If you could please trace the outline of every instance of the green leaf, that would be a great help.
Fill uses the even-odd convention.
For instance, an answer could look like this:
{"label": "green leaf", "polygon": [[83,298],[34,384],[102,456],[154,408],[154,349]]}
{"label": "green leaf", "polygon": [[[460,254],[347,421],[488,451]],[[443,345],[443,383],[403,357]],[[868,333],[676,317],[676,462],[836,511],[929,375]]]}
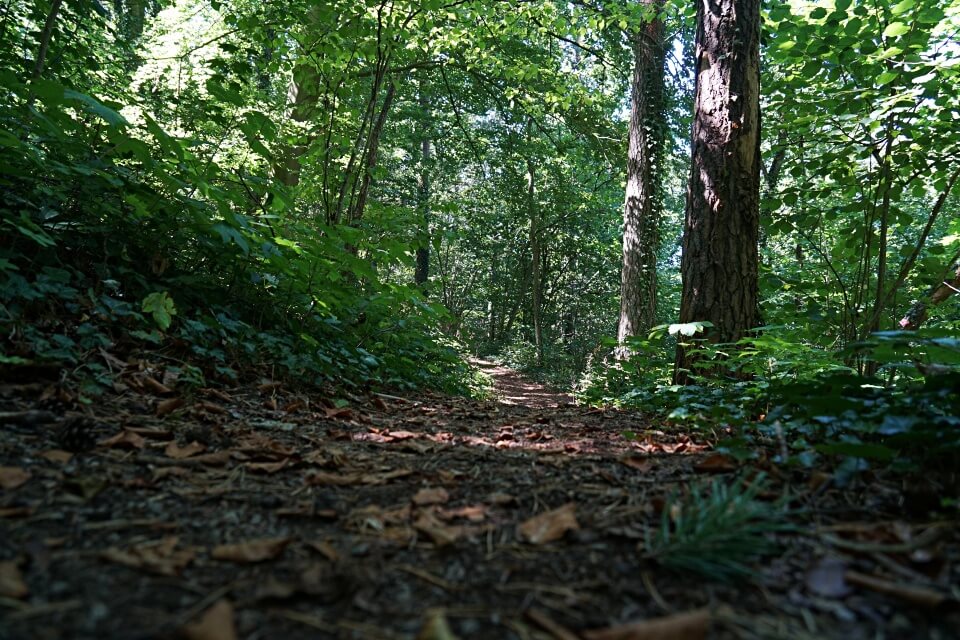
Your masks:
{"label": "green leaf", "polygon": [[91,96],[71,90],[64,90],[63,94],[65,99],[78,101],[85,105],[88,111],[100,117],[112,126],[125,126],[129,124],[127,120],[120,114],[114,110],[107,107]]}
{"label": "green leaf", "polygon": [[896,455],[896,451],[883,445],[868,443],[842,442],[837,442],[820,445],[815,447],[819,452],[830,455],[840,455],[849,457],[866,458],[881,460],[892,460]]}
{"label": "green leaf", "polygon": [[893,22],[883,32],[883,37],[897,37],[907,33],[911,30],[911,27],[907,24],[900,22]]}
{"label": "green leaf", "polygon": [[898,72],[892,72],[888,71],[880,74],[877,78],[877,83],[879,86],[883,86],[891,82],[899,76]]}
{"label": "green leaf", "polygon": [[892,7],[891,10],[893,15],[900,15],[912,9],[916,4],[915,0],[903,0]]}
{"label": "green leaf", "polygon": [[176,312],[174,301],[170,298],[168,293],[166,291],[151,293],[142,300],[142,312],[151,314],[158,327],[162,330],[168,329]]}

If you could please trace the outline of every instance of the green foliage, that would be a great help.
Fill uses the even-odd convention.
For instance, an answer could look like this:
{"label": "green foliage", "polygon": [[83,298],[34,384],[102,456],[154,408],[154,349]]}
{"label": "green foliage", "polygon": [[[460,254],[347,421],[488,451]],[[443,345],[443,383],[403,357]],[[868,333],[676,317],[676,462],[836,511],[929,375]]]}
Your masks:
{"label": "green foliage", "polygon": [[748,482],[745,478],[735,479],[730,485],[719,479],[703,486],[691,486],[688,496],[670,495],[663,508],[660,528],[646,540],[644,555],[666,567],[693,572],[714,580],[731,581],[748,577],[754,573],[752,563],[778,550],[772,534],[791,530],[783,499],[778,505],[763,501],[758,498],[764,487],[764,479],[761,475]]}
{"label": "green foliage", "polygon": [[176,311],[174,302],[167,292],[156,292],[150,294],[143,299],[141,309],[144,313],[149,313],[160,329],[165,331],[169,328]]}

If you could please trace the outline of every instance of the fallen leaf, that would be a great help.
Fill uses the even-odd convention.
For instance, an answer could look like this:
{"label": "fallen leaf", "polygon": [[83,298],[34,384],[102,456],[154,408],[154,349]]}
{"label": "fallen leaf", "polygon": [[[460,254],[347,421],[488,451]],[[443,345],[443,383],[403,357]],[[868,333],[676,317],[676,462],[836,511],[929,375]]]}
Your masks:
{"label": "fallen leaf", "polygon": [[178,398],[171,398],[160,402],[156,405],[155,412],[158,417],[163,417],[168,415],[185,405],[185,400],[182,398],[176,397]]}
{"label": "fallen leaf", "polygon": [[470,505],[452,509],[445,509],[438,511],[437,515],[441,518],[447,520],[457,518],[462,518],[474,522],[481,522],[486,519],[488,511],[486,505]]}
{"label": "fallen leaf", "polygon": [[163,384],[152,377],[146,376],[142,378],[143,386],[152,392],[157,395],[168,395],[174,393],[173,389]]}
{"label": "fallen leaf", "polygon": [[125,429],[119,433],[98,443],[98,445],[111,448],[132,449],[143,449],[146,444],[146,440],[141,436],[129,430]]}
{"label": "fallen leaf", "polygon": [[268,474],[272,474],[281,470],[287,466],[289,459],[284,459],[278,462],[269,462],[253,463],[255,462],[246,463],[245,467],[250,471]]}
{"label": "fallen leaf", "polygon": [[34,507],[28,506],[18,506],[16,507],[0,507],[0,518],[13,518],[26,517],[32,515],[34,511]]}
{"label": "fallen leaf", "polygon": [[49,461],[61,464],[66,464],[72,459],[73,453],[67,451],[56,449],[41,452],[40,456]]}
{"label": "fallen leaf", "polygon": [[496,492],[487,496],[486,500],[491,504],[501,506],[516,504],[516,498],[512,495],[500,492]]}
{"label": "fallen leaf", "polygon": [[849,594],[851,590],[850,586],[846,583],[844,575],[847,568],[847,563],[837,557],[826,557],[818,560],[815,565],[808,570],[805,577],[805,584],[810,592],[826,598],[840,598]]}
{"label": "fallen leaf", "polygon": [[444,488],[423,488],[416,493],[412,499],[413,503],[419,506],[425,506],[446,503],[449,499],[449,494]]}
{"label": "fallen leaf", "polygon": [[16,563],[11,561],[0,562],[0,596],[11,598],[20,599],[25,597],[29,594],[29,590]]}
{"label": "fallen leaf", "polygon": [[151,480],[154,483],[169,477],[180,477],[189,476],[193,473],[188,469],[181,467],[169,466],[154,468]]}
{"label": "fallen leaf", "polygon": [[421,512],[413,525],[414,529],[422,533],[427,534],[438,547],[449,545],[457,541],[464,533],[464,528],[457,526],[450,526],[440,521],[433,512],[432,510]]}
{"label": "fallen leaf", "polygon": [[292,540],[288,537],[251,540],[229,544],[220,545],[212,549],[211,556],[216,559],[242,563],[254,563],[272,559],[278,556]]}
{"label": "fallen leaf", "polygon": [[397,431],[389,431],[385,434],[388,441],[399,441],[417,438],[419,434],[404,430],[399,430]]}
{"label": "fallen leaf", "polygon": [[152,541],[124,550],[112,547],[100,553],[100,557],[106,560],[132,568],[143,569],[165,576],[177,576],[195,557],[195,552],[192,548],[177,549],[178,537],[170,536],[157,541]]}
{"label": "fallen leaf", "polygon": [[214,452],[201,455],[197,455],[187,459],[191,464],[200,464],[210,466],[222,466],[226,464],[230,461],[232,454],[230,450],[222,450],[220,451]]}
{"label": "fallen leaf", "polygon": [[11,490],[17,488],[22,485],[31,478],[31,474],[25,470],[19,467],[0,467],[0,488],[7,490]]}
{"label": "fallen leaf", "polygon": [[583,631],[582,636],[587,640],[701,640],[707,637],[711,621],[711,615],[705,608],[663,617],[656,618],[600,629]]}
{"label": "fallen leaf", "polygon": [[346,420],[351,420],[353,417],[353,410],[347,407],[342,407],[338,408],[332,408],[324,409],[325,414],[327,419],[332,419],[334,418]]}
{"label": "fallen leaf", "polygon": [[306,545],[315,550],[325,557],[331,562],[336,563],[340,561],[340,554],[328,541],[307,541]]}
{"label": "fallen leaf", "polygon": [[182,447],[178,445],[176,441],[171,441],[164,449],[164,454],[173,459],[185,459],[200,453],[205,450],[205,446],[199,442],[193,441]]}
{"label": "fallen leaf", "polygon": [[209,608],[198,621],[185,625],[182,630],[183,635],[189,640],[236,640],[237,634],[234,618],[234,609],[228,600],[222,599]]}
{"label": "fallen leaf", "polygon": [[719,453],[714,453],[694,464],[694,469],[699,472],[710,473],[721,473],[735,471],[738,467],[737,463],[732,457]]}
{"label": "fallen leaf", "polygon": [[579,526],[575,516],[575,503],[569,503],[558,508],[531,518],[522,523],[519,530],[522,537],[532,544],[545,544],[562,538],[567,531],[578,530]]}
{"label": "fallen leaf", "polygon": [[618,461],[626,466],[641,472],[649,472],[653,467],[651,460],[647,457],[634,455],[629,455],[618,458]]}
{"label": "fallen leaf", "polygon": [[209,401],[200,401],[195,403],[194,408],[205,412],[217,415],[226,415],[229,413],[227,409],[220,405]]}

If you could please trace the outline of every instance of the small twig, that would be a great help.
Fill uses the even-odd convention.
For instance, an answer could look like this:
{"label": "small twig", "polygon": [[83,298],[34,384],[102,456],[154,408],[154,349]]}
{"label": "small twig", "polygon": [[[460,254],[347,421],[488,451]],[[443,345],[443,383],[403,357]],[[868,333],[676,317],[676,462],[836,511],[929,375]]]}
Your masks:
{"label": "small twig", "polygon": [[458,586],[452,584],[428,572],[409,565],[398,565],[395,569],[408,573],[445,590],[452,592],[460,590]]}
{"label": "small twig", "polygon": [[666,613],[673,613],[674,609],[665,601],[653,582],[653,576],[651,572],[647,571],[643,571],[641,574],[641,578],[646,589],[656,604]]}

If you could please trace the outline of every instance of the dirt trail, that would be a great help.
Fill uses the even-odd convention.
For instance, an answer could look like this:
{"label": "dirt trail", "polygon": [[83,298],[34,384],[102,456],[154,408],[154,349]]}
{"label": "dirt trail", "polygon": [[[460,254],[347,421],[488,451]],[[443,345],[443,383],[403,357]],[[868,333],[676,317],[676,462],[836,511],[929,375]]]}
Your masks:
{"label": "dirt trail", "polygon": [[498,400],[507,405],[517,405],[532,408],[547,408],[573,405],[574,401],[572,396],[554,390],[525,378],[519,373],[512,369],[496,363],[480,359],[471,359],[471,363],[492,378],[494,391]]}
{"label": "dirt trail", "polygon": [[[703,444],[682,433],[667,433],[635,413],[565,406],[567,398],[492,368],[504,401],[479,402],[433,395],[322,398],[280,385],[168,393],[143,381],[144,371],[133,366],[117,385],[118,394],[96,404],[85,418],[68,423],[97,442],[87,452],[64,453],[64,435],[48,415],[25,417],[28,409],[65,413],[46,384],[0,386],[0,487],[0,638],[7,640],[192,638],[201,640],[350,638],[448,640],[452,637],[537,640],[642,636],[589,635],[587,631],[692,611],[691,617],[667,618],[668,638],[702,638],[706,623],[715,638],[873,638],[882,629],[888,638],[947,638],[952,619],[847,585],[837,594],[811,593],[804,577],[826,548],[800,535],[786,541],[784,556],[771,558],[753,584],[731,586],[665,570],[643,557],[644,538],[660,525],[660,511],[672,493],[712,471],[725,471]],[[870,517],[888,519],[892,508],[878,492],[870,513],[835,506],[818,517],[824,525]],[[807,480],[774,470],[774,494],[793,486],[802,505]],[[876,570],[858,554],[831,549],[863,573]]]}

